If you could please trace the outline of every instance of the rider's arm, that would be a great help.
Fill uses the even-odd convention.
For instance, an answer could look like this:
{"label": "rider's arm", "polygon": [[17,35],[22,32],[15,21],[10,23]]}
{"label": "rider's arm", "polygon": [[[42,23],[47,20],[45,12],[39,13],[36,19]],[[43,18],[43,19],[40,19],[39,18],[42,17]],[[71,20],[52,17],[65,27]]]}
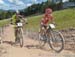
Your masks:
{"label": "rider's arm", "polygon": [[22,19],[23,22],[27,24],[28,22],[27,23],[27,18],[25,18],[21,15],[17,15]]}
{"label": "rider's arm", "polygon": [[28,24],[27,18],[22,18],[23,21],[27,24]]}
{"label": "rider's arm", "polygon": [[51,17],[50,21],[51,19],[51,23],[55,24],[54,19],[52,15],[52,13],[50,19]]}
{"label": "rider's arm", "polygon": [[22,15],[18,15],[18,17],[23,18],[23,16]]}

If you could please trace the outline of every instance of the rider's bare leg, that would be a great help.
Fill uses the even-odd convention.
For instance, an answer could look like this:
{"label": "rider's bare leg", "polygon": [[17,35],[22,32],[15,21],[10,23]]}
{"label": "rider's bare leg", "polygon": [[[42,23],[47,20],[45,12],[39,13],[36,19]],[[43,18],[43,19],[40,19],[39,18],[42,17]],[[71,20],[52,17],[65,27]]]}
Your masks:
{"label": "rider's bare leg", "polygon": [[42,25],[41,25],[39,33],[42,33],[40,34],[45,35],[46,33],[46,28]]}

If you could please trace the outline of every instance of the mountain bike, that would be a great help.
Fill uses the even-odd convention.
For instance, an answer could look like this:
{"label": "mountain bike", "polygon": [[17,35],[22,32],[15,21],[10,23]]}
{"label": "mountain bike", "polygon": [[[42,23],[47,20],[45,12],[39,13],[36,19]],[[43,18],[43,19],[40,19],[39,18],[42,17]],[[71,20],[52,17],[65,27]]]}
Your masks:
{"label": "mountain bike", "polygon": [[[17,35],[15,36],[19,39],[17,39],[19,44],[20,44],[20,47],[23,47],[23,30],[22,26],[23,28],[23,24],[24,23],[20,22],[18,23],[17,24]],[[17,42],[16,40],[15,42]]]}
{"label": "mountain bike", "polygon": [[56,30],[54,30],[55,26],[54,24],[49,24],[47,28],[46,33],[42,32],[44,33],[39,33],[39,43],[40,47],[43,47],[46,43],[47,42],[51,48],[52,49],[57,52],[59,52],[63,50],[64,48],[64,38],[61,32],[60,32]]}

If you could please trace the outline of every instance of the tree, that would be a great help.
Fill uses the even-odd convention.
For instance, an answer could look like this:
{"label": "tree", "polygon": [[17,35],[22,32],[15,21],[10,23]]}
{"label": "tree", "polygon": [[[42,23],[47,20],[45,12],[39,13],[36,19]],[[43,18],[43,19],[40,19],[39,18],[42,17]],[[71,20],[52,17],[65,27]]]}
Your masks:
{"label": "tree", "polygon": [[75,0],[69,0],[69,2],[75,2]]}

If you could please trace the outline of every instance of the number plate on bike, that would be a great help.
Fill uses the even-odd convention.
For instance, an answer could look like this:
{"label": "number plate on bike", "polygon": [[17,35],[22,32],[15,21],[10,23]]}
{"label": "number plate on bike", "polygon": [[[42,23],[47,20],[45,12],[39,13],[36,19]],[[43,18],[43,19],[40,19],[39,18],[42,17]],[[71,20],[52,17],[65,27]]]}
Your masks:
{"label": "number plate on bike", "polygon": [[21,23],[17,23],[17,26],[23,26],[23,24]]}
{"label": "number plate on bike", "polygon": [[55,25],[54,24],[50,24],[48,25],[52,28],[55,28]]}

